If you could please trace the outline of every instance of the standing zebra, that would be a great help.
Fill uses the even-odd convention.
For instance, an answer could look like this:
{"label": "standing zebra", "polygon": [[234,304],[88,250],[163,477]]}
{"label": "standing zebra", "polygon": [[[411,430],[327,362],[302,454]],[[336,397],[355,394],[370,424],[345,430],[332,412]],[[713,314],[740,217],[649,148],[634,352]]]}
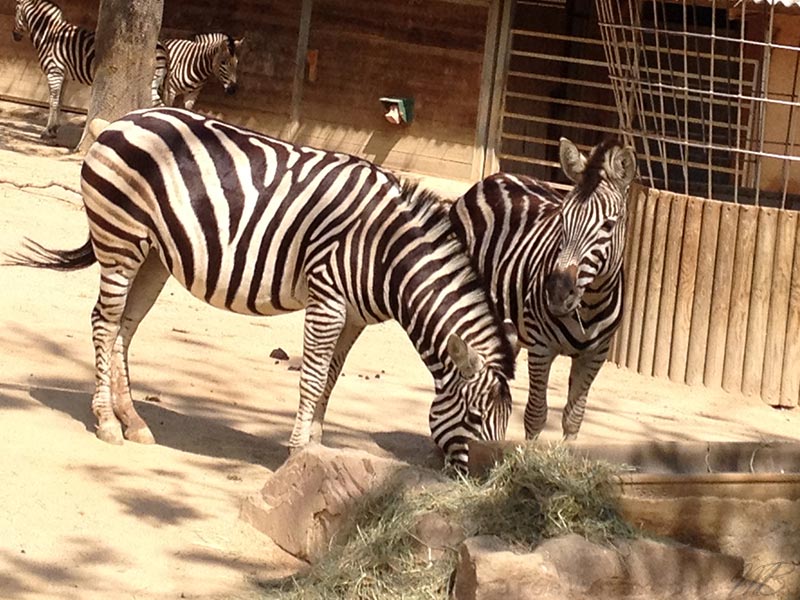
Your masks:
{"label": "standing zebra", "polygon": [[[12,34],[15,41],[21,41],[27,32],[36,51],[40,65],[46,77],[49,90],[49,111],[47,124],[41,135],[42,139],[56,138],[64,82],[65,78],[77,81],[85,85],[92,85],[95,71],[95,33],[67,22],[58,6],[48,0],[16,0],[15,21]],[[154,106],[162,104],[160,96],[165,88],[164,83],[168,74],[168,52],[166,47],[159,42],[156,49],[155,70],[151,88]]]}
{"label": "standing zebra", "polygon": [[163,42],[169,51],[170,61],[170,73],[168,79],[168,94],[167,105],[172,105],[177,96],[182,95],[185,108],[192,110],[200,92],[212,75],[216,76],[222,84],[226,94],[233,95],[237,89],[237,73],[240,48],[243,40],[235,40],[232,36],[221,33],[197,34],[192,40],[182,39],[168,39]]}
{"label": "standing zebra", "polygon": [[14,263],[69,271],[100,263],[100,294],[92,315],[97,387],[91,405],[98,420],[97,437],[112,443],[122,443],[121,422],[128,440],[152,443],[152,434],[131,403],[127,364],[128,347],[137,327],[155,301],[170,273],[194,295],[214,306],[249,315],[272,315],[306,308],[299,408],[289,445],[293,449],[321,439],[326,404],[348,352],[366,325],[394,318],[403,326],[434,378],[436,395],[428,416],[433,439],[444,451],[449,465],[465,470],[470,439],[502,439],[512,405],[508,382],[513,375],[514,349],[460,242],[453,235],[447,212],[431,193],[406,184],[371,163],[351,156],[296,146],[180,109],[136,110],[103,131],[87,153],[80,178],[90,232],[89,241],[76,251],[52,251],[30,242],[31,256],[16,256]]}
{"label": "standing zebra", "polygon": [[497,173],[474,186],[452,206],[450,216],[457,234],[467,246],[475,266],[490,289],[501,317],[510,319],[516,327],[519,341],[527,348],[530,383],[524,423],[527,439],[536,438],[544,427],[547,415],[547,384],[553,359],[560,354],[572,357],[568,397],[562,420],[564,439],[575,439],[582,423],[588,391],[608,353],[611,338],[620,323],[622,310],[623,268],[627,190],[635,174],[635,156],[632,150],[609,140],[594,148],[587,159],[569,139],[560,139],[560,157],[563,170],[575,185],[563,198],[547,185],[531,178]]}

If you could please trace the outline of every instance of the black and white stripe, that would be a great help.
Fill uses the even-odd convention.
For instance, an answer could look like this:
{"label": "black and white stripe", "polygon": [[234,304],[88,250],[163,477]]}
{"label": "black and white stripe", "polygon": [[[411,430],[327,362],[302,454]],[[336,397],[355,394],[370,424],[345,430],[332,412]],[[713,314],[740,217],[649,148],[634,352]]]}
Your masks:
{"label": "black and white stripe", "polygon": [[306,308],[300,405],[289,445],[294,448],[320,438],[326,403],[349,350],[366,325],[394,318],[403,326],[434,378],[436,395],[430,411],[430,431],[452,465],[464,469],[469,439],[498,439],[504,436],[510,411],[509,379],[513,376],[513,347],[461,244],[453,234],[447,210],[431,193],[398,181],[393,175],[360,158],[292,145],[180,109],[152,109],[134,112],[104,130],[87,154],[82,171],[82,190],[90,228],[90,241],[76,251],[49,251],[33,243],[34,256],[17,257],[17,264],[69,270],[100,262],[100,297],[92,315],[97,377],[93,409],[98,418],[98,437],[121,443],[120,421],[129,440],[152,441],[151,433],[131,405],[126,362],[127,348],[136,329],[171,273],[194,295],[215,306],[243,314],[270,315]]}
{"label": "black and white stripe", "polygon": [[191,40],[183,39],[168,39],[164,41],[170,56],[170,72],[168,80],[169,94],[167,104],[172,106],[178,95],[182,96],[185,109],[192,109],[203,87],[213,75],[219,80],[227,94],[234,94],[238,88],[237,75],[240,48],[243,40],[235,40],[232,36],[221,33],[207,33],[194,36]]}
{"label": "black and white stripe", "polygon": [[[95,36],[94,32],[67,22],[61,9],[54,3],[47,0],[17,0],[13,33],[14,40],[21,41],[25,34],[29,35],[37,54],[40,65],[46,77],[49,91],[49,111],[47,125],[41,134],[41,138],[54,138],[57,132],[62,92],[65,79],[76,81],[85,85],[92,85],[95,71]],[[168,72],[168,53],[166,47],[159,43],[156,52],[156,67],[152,85],[153,101],[155,105],[161,104],[158,90],[163,90],[163,84]]]}
{"label": "black and white stripe", "polygon": [[501,314],[515,324],[520,343],[527,348],[530,381],[529,394],[525,415],[526,438],[536,438],[544,427],[547,415],[547,384],[553,359],[560,354],[572,357],[568,397],[561,424],[566,440],[576,437],[583,419],[588,391],[608,353],[610,341],[622,318],[623,262],[627,190],[636,170],[634,151],[610,140],[594,148],[587,159],[570,141],[561,138],[561,167],[576,185],[563,197],[548,185],[528,177],[497,174],[472,187],[451,209],[451,219],[458,236],[464,241]]}

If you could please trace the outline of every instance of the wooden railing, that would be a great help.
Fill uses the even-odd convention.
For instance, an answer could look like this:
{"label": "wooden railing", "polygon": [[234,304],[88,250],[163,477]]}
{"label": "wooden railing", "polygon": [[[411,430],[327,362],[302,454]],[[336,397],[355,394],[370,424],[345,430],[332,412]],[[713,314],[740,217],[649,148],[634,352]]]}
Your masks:
{"label": "wooden railing", "polygon": [[800,212],[719,202],[634,186],[629,195],[627,226],[625,304],[624,319],[612,345],[609,360],[639,372],[693,385],[699,384],[760,397],[772,406],[797,406],[800,393]]}

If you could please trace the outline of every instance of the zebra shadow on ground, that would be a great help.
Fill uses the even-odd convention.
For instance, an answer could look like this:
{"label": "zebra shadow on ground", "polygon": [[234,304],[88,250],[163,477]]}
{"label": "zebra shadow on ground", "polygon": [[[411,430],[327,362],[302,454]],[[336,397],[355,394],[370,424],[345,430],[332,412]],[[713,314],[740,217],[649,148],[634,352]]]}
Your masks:
{"label": "zebra shadow on ground", "polygon": [[[288,433],[285,440],[270,436],[256,436],[228,426],[211,418],[182,414],[153,402],[133,401],[136,409],[151,429],[157,444],[184,452],[263,465],[272,471],[284,463],[288,455],[286,444]],[[43,405],[66,414],[83,424],[88,432],[94,436],[96,420],[91,409],[91,394],[47,387],[31,387],[30,396]],[[279,418],[287,418],[285,414]]]}

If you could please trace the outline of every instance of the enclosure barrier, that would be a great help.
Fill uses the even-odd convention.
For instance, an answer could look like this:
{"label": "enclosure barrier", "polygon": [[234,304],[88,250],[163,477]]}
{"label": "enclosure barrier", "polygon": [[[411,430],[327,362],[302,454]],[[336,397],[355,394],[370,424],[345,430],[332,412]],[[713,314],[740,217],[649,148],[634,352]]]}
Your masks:
{"label": "enclosure barrier", "polygon": [[628,199],[627,234],[625,257],[625,300],[623,320],[610,349],[609,360],[643,374],[662,377],[692,385],[702,384],[760,398],[773,406],[796,407],[800,396],[800,216],[797,211],[734,204],[708,200],[633,185]]}

